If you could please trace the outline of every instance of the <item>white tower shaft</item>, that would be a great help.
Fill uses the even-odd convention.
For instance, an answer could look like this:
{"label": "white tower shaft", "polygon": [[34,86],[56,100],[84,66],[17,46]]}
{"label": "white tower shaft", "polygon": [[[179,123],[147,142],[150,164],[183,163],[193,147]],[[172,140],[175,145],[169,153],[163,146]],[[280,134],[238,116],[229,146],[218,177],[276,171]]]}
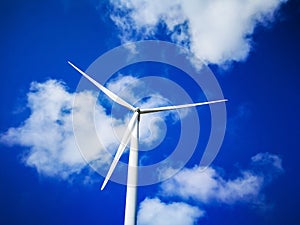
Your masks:
{"label": "white tower shaft", "polygon": [[141,116],[138,116],[131,135],[131,140],[129,158],[128,169],[127,182],[126,199],[125,214],[124,225],[136,225],[137,221],[137,197],[138,175],[138,150],[139,128],[139,117]]}

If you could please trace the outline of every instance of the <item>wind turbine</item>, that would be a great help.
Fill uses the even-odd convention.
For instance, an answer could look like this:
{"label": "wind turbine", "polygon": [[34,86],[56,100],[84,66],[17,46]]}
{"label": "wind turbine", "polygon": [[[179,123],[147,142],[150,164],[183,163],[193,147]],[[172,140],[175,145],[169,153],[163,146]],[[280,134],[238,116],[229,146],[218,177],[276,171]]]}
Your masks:
{"label": "wind turbine", "polygon": [[112,100],[117,103],[125,107],[134,113],[133,115],[122,138],[122,139],[109,170],[101,187],[101,191],[104,189],[112,174],[126,147],[130,140],[130,145],[129,162],[127,180],[126,200],[125,209],[125,216],[124,225],[136,225],[137,211],[137,196],[138,174],[138,150],[139,130],[139,126],[140,116],[143,114],[159,112],[164,111],[175,110],[185,108],[211,104],[219,103],[227,101],[227,99],[196,103],[171,106],[160,107],[154,108],[148,108],[144,109],[137,107],[135,107],[124,100],[99,83],[87,74],[81,70],[69,61],[67,62],[82,75],[92,83],[103,92]]}

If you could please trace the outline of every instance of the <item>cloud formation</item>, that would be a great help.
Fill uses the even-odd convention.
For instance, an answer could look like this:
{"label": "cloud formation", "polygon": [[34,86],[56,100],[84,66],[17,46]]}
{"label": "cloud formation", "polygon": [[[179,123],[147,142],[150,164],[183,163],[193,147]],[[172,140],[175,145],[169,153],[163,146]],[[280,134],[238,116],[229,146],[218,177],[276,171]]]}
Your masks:
{"label": "cloud formation", "polygon": [[[10,128],[0,136],[0,141],[9,145],[19,145],[27,148],[26,153],[22,155],[25,165],[35,168],[42,175],[64,179],[68,179],[74,175],[78,174],[91,162],[97,161],[97,165],[101,167],[108,167],[112,160],[112,155],[116,150],[121,137],[127,125],[129,117],[116,118],[108,114],[103,106],[98,103],[96,93],[89,91],[74,93],[69,92],[65,84],[56,80],[49,80],[43,83],[33,82],[27,95],[27,106],[30,110],[30,116],[19,126]],[[149,147],[157,142],[158,136],[166,134],[161,128],[160,124],[155,122],[155,115],[151,116],[143,117],[141,137],[142,144]],[[129,76],[124,76],[112,81],[108,86],[115,91],[120,87],[124,86],[124,82],[129,80],[134,86],[126,88],[126,93],[132,95],[128,97],[134,99],[136,94],[133,87],[143,85],[136,78]],[[88,140],[84,143],[85,149],[78,149],[73,130],[73,124],[72,115],[76,117],[76,127],[81,127],[76,135],[80,135],[82,140]],[[149,96],[143,104],[154,106],[165,104],[164,97],[154,94],[154,96],[159,96],[159,98]],[[95,127],[100,141],[90,141],[91,133],[95,129],[89,129],[90,126]],[[73,106],[75,95],[77,104]],[[168,114],[160,114],[163,118]]]}
{"label": "cloud formation", "polygon": [[203,211],[196,207],[187,204],[182,202],[177,202],[168,204],[163,202],[157,198],[151,199],[147,198],[140,204],[140,209],[138,215],[138,225],[193,225],[195,221],[204,215],[204,211]]}
{"label": "cloud formation", "polygon": [[[204,169],[197,166],[191,169],[185,168],[172,178],[161,184],[161,190],[156,197],[152,199],[146,198],[141,204],[139,214],[139,221],[148,221],[145,223],[139,223],[150,225],[159,224],[163,224],[162,220],[171,224],[177,224],[176,221],[180,221],[180,218],[185,218],[187,222],[182,222],[182,224],[194,224],[204,215],[205,210],[193,205],[195,202],[203,207],[206,205],[215,203],[230,204],[242,203],[263,204],[263,188],[278,174],[283,172],[281,157],[268,153],[259,153],[251,158],[251,169],[239,171],[241,175],[233,179],[226,179],[215,169],[211,167]],[[182,202],[165,203],[158,198],[164,199],[167,198],[169,202],[173,198],[177,200],[181,199]],[[185,210],[176,210],[177,206],[182,204]],[[159,221],[157,222],[151,222],[152,217]],[[172,216],[172,212],[177,216]],[[192,206],[189,202],[193,202]]]}
{"label": "cloud formation", "polygon": [[194,199],[206,203],[210,202],[214,200],[225,203],[229,203],[239,201],[244,201],[250,199],[256,198],[259,194],[263,183],[263,177],[258,176],[247,171],[243,171],[241,176],[232,180],[227,180],[223,179],[219,173],[215,169],[211,168],[203,169],[199,167],[197,167],[190,169],[184,169],[173,178],[162,185],[162,190],[164,195],[171,196],[179,196],[184,199]]}
{"label": "cloud formation", "polygon": [[114,9],[111,14],[111,18],[119,28],[121,32],[120,37],[123,42],[134,41],[144,39],[154,38],[161,25],[166,29],[165,35],[169,36],[171,40],[188,48],[200,59],[207,63],[222,65],[235,61],[242,61],[246,59],[251,49],[252,42],[251,37],[257,24],[267,26],[272,22],[277,11],[282,3],[286,2],[286,0],[275,0],[255,1],[249,0],[245,1],[235,0],[229,1],[213,0],[209,1],[201,0],[192,0],[188,1],[180,0],[167,0],[163,1],[157,0],[148,1],[144,0],[111,0]]}
{"label": "cloud formation", "polygon": [[283,172],[281,160],[278,156],[268,153],[259,153],[251,158],[252,166],[251,170],[242,170],[239,177],[232,179],[224,179],[217,171],[217,170],[211,167],[207,168],[195,167],[190,169],[186,168],[181,171],[171,179],[163,183],[161,187],[163,195],[172,196],[178,196],[187,200],[192,199],[206,203],[216,201],[229,204],[241,201],[251,201],[254,199],[258,200],[262,189],[267,182],[277,174]]}
{"label": "cloud formation", "polygon": [[[49,176],[56,176],[62,178],[67,178],[70,174],[77,173],[86,165],[77,149],[72,129],[71,109],[72,105],[73,95],[67,92],[65,86],[60,82],[53,80],[49,80],[44,83],[33,82],[27,95],[28,105],[27,105],[31,112],[30,116],[19,127],[13,128],[9,128],[7,132],[1,135],[1,141],[10,145],[19,145],[29,148],[29,151],[25,154],[23,159],[26,165],[36,168],[39,173]],[[88,99],[94,96],[89,93],[85,93],[81,96]]]}

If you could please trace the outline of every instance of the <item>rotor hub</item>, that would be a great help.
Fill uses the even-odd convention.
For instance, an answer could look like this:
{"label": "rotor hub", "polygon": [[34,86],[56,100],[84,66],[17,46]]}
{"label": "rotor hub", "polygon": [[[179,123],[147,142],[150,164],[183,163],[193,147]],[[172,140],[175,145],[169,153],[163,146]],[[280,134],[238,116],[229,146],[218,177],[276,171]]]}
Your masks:
{"label": "rotor hub", "polygon": [[136,107],[138,108],[134,108],[136,109],[133,111],[138,112],[139,115],[141,111],[140,112],[140,108]]}

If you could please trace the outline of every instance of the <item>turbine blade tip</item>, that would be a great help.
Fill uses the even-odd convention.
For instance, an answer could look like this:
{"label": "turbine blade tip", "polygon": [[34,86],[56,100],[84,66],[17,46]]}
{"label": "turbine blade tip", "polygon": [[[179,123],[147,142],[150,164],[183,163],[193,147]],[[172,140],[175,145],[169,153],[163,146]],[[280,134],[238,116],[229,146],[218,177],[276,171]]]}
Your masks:
{"label": "turbine blade tip", "polygon": [[100,189],[101,189],[102,192],[106,186],[108,182],[108,179],[105,179]]}

